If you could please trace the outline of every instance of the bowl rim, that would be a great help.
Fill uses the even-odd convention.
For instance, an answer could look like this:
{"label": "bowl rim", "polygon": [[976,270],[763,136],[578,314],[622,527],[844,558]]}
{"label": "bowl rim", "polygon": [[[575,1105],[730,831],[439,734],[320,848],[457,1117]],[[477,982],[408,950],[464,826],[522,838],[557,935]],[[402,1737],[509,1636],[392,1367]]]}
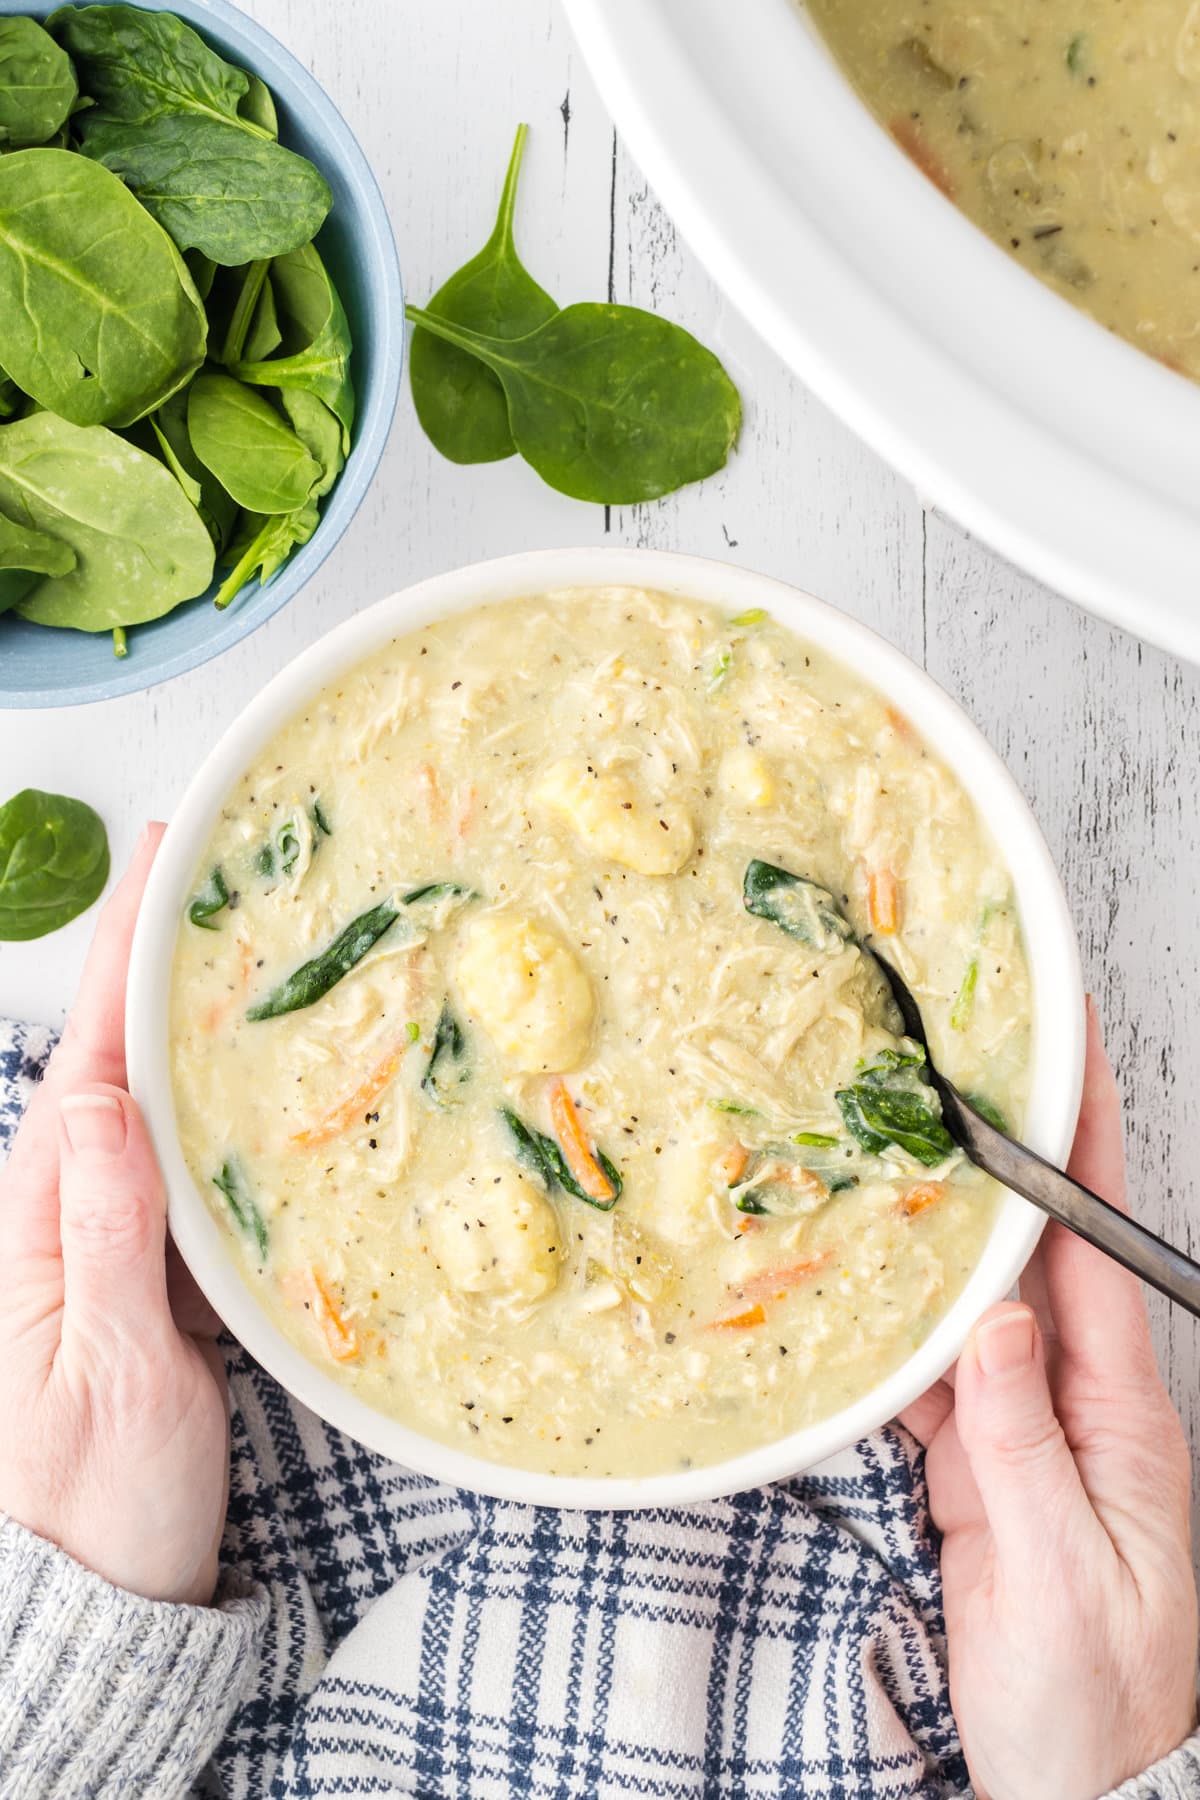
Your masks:
{"label": "bowl rim", "polygon": [[[214,614],[212,632],[199,642],[162,656],[151,671],[139,666],[135,641],[129,657],[66,687],[46,686],[0,691],[0,708],[5,710],[46,709],[96,703],[147,690],[207,664],[253,634],[304,588],[320,569],[352,523],[373,482],[390,434],[399,402],[405,347],[404,298],[397,246],[387,206],[374,171],[345,116],[315,76],[281,40],[229,0],[134,0],[135,4],[156,11],[177,11],[186,23],[202,33],[206,25],[245,41],[255,52],[245,62],[255,72],[268,63],[276,91],[281,68],[302,98],[303,111],[319,120],[336,147],[333,155],[343,179],[355,190],[358,216],[356,241],[360,254],[372,263],[379,288],[380,331],[375,332],[372,347],[374,374],[369,391],[360,392],[352,444],[344,469],[323,506],[317,529],[265,584],[248,583],[227,614]],[[22,0],[0,0],[0,15],[31,10]],[[54,11],[54,0],[34,0],[35,17]],[[287,94],[279,94],[283,103],[301,109]],[[75,634],[93,639],[105,634]],[[202,603],[202,595],[184,606]]]}
{"label": "bowl rim", "polygon": [[[753,9],[729,9],[722,0],[563,0],[572,33],[630,151],[691,248],[737,309],[811,389],[928,500],[1000,553],[1089,612],[1193,662],[1200,663],[1200,617],[1192,572],[1200,561],[1200,509],[1179,484],[1200,424],[1198,385],[1164,368],[1046,287],[975,226],[919,172],[853,91],[799,0],[761,0]],[[802,147],[795,164],[806,198],[798,202],[769,137],[784,109]],[[752,127],[734,104],[751,83],[756,93]],[[737,28],[736,56],[721,34]]]}
{"label": "bowl rim", "polygon": [[850,666],[913,718],[986,815],[1011,870],[1025,929],[1034,999],[1031,1099],[1025,1139],[1043,1155],[1060,1162],[1070,1149],[1082,1088],[1085,1035],[1083,988],[1076,939],[1061,883],[1038,824],[1009,771],[959,705],[925,672],[868,627],[796,587],[731,564],[670,552],[623,548],[578,548],[520,553],[455,569],[402,589],[342,623],[287,664],[231,724],[199,767],[172,818],[151,872],[133,942],[126,1010],[129,1089],[143,1110],[165,1179],[170,1230],[188,1268],[229,1329],[273,1377],[326,1421],[410,1470],[497,1498],[575,1509],[643,1508],[699,1502],[794,1475],[846,1447],[896,1415],[953,1363],[978,1312],[1010,1290],[1041,1234],[1043,1216],[1013,1194],[1005,1196],[983,1255],[956,1302],[901,1367],[856,1402],[812,1426],[728,1460],[685,1471],[641,1477],[565,1477],[529,1471],[475,1457],[401,1424],[368,1406],[296,1348],[270,1320],[236,1266],[223,1231],[192,1181],[178,1141],[168,1059],[168,979],[176,938],[203,845],[230,790],[275,732],[312,696],[391,638],[472,606],[571,588],[633,586],[717,605],[735,612],[758,605]]}

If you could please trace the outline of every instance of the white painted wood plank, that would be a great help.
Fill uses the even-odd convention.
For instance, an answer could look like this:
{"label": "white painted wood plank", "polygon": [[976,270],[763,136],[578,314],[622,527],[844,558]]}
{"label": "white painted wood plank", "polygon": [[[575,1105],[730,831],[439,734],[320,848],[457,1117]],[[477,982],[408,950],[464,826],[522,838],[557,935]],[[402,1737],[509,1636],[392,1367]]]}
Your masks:
{"label": "white painted wood plank", "polygon": [[[800,387],[725,303],[684,246],[620,146],[552,0],[338,0],[245,0],[249,10],[308,63],[347,115],[379,175],[396,227],[407,290],[420,300],[485,239],[516,122],[531,123],[519,222],[521,248],[535,274],[562,299],[614,297],[663,309],[715,347],[736,376],[747,404],[741,449],[721,477],[655,505],[603,512],[553,496],[518,462],[467,471],[441,463],[418,432],[406,394],[378,480],[346,539],[306,592],[246,643],[214,664],[148,695],[72,711],[0,715],[0,767],[5,794],[27,783],[88,796],[106,816],[119,865],[146,815],[168,813],[200,755],[274,670],[336,621],[408,580],[478,557],[542,545],[615,540],[731,558],[797,582],[857,615],[917,657],[963,702],[1010,764],[1040,816],[1066,882],[1126,1093],[1134,1202],[1141,1213],[1185,1243],[1200,1245],[1192,1214],[1200,1162],[1200,1022],[1196,1019],[1200,676],[1066,606],[921,509],[907,488]],[[91,919],[37,945],[0,947],[0,1009],[58,1018],[74,987]],[[1156,1334],[1194,1442],[1200,1441],[1199,1346],[1192,1323],[1156,1305]]]}

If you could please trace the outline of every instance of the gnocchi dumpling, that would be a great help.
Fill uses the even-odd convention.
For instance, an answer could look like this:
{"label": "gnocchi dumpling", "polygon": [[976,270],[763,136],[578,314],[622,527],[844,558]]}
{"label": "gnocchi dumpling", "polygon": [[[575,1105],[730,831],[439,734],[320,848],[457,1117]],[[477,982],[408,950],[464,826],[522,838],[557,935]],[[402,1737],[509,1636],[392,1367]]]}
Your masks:
{"label": "gnocchi dumpling", "polygon": [[591,982],[576,957],[558,936],[524,914],[500,913],[479,919],[472,928],[457,964],[457,980],[465,1010],[479,1023],[502,1057],[522,1072],[564,1072],[576,1067],[588,1048],[594,1005]]}
{"label": "gnocchi dumpling", "polygon": [[485,1167],[480,1172],[462,1175],[434,1202],[429,1221],[431,1244],[440,1266],[451,1285],[461,1293],[531,1302],[548,1293],[557,1283],[561,1236],[553,1205],[523,1173],[509,1166]]}
{"label": "gnocchi dumpling", "polygon": [[729,1178],[722,1165],[733,1141],[726,1125],[706,1111],[697,1112],[681,1132],[679,1144],[662,1160],[651,1221],[656,1234],[671,1244],[696,1246],[717,1229],[720,1196],[728,1194]]}
{"label": "gnocchi dumpling", "polygon": [[721,759],[718,774],[719,785],[723,794],[735,802],[750,809],[761,809],[771,806],[775,799],[775,784],[768,764],[758,752],[748,745],[740,745],[728,750]]}
{"label": "gnocchi dumpling", "polygon": [[619,771],[598,771],[580,759],[563,759],[546,770],[535,791],[535,799],[570,825],[587,846],[606,858],[647,876],[676,874],[690,858],[696,841],[693,822],[688,808],[668,797],[656,799]]}

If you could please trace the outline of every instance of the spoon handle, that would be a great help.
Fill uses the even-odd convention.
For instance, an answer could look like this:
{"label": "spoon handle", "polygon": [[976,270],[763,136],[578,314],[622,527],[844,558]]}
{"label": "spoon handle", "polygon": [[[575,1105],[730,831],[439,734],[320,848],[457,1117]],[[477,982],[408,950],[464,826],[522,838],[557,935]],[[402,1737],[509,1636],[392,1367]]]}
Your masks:
{"label": "spoon handle", "polygon": [[971,1161],[1196,1316],[1200,1318],[1200,1264],[1045,1161],[1034,1152],[1006,1137],[975,1112],[951,1084],[941,1078],[943,1109],[951,1135],[962,1145]]}

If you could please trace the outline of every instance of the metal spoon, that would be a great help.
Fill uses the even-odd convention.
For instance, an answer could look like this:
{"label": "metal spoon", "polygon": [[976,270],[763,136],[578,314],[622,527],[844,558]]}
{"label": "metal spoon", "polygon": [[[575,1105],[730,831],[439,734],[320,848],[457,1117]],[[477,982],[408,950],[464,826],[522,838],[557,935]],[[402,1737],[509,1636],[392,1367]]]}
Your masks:
{"label": "metal spoon", "polygon": [[890,984],[908,1036],[921,1044],[926,1053],[925,1071],[940,1100],[945,1128],[969,1160],[1196,1316],[1200,1318],[1200,1265],[1129,1217],[990,1124],[934,1066],[919,1008],[904,981],[871,943],[871,951]]}

